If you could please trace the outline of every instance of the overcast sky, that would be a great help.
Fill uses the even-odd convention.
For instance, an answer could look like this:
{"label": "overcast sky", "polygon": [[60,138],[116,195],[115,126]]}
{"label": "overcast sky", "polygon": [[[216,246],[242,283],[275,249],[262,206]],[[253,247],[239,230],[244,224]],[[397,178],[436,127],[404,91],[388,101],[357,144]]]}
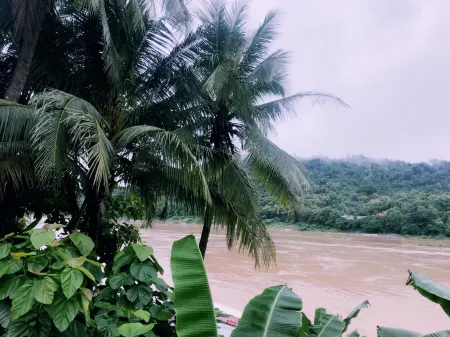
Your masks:
{"label": "overcast sky", "polygon": [[376,158],[387,158],[414,161],[426,161],[430,159],[450,159],[450,0],[253,0],[251,4],[250,25],[255,28],[267,11],[274,8],[280,10],[280,33],[276,47],[292,51],[289,87],[290,92],[315,90],[335,94],[351,105],[351,109],[336,109],[333,105],[313,107],[307,102],[298,105],[299,116],[280,123],[271,139],[290,153],[303,157],[317,156],[342,157],[349,155],[364,155]]}

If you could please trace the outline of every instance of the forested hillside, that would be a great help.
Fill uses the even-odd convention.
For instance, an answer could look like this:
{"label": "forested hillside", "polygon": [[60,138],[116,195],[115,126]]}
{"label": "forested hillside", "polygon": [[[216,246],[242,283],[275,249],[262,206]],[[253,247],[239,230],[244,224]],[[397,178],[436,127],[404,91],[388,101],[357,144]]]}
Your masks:
{"label": "forested hillside", "polygon": [[350,159],[340,160],[319,159],[301,160],[308,171],[312,187],[311,193],[306,193],[300,214],[291,214],[286,210],[281,208],[263,193],[261,193],[262,217],[269,223],[294,223],[305,229],[331,229],[372,233],[392,233],[408,235],[450,236],[450,162],[441,161],[413,164],[400,161],[377,161],[362,157],[355,157]]}

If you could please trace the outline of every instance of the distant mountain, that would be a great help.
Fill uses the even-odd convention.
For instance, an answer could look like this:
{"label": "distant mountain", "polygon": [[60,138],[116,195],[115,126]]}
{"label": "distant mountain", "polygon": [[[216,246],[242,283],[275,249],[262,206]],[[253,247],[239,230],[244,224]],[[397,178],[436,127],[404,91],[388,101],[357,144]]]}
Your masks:
{"label": "distant mountain", "polygon": [[305,195],[301,213],[293,215],[287,210],[281,208],[262,191],[260,200],[262,208],[261,216],[268,222],[298,223],[304,229],[330,229],[376,233],[392,233],[414,235],[437,235],[450,236],[450,162],[435,160],[425,163],[412,163],[388,160],[376,160],[361,155],[338,160],[324,158],[300,159],[301,163],[307,168],[313,191]]}

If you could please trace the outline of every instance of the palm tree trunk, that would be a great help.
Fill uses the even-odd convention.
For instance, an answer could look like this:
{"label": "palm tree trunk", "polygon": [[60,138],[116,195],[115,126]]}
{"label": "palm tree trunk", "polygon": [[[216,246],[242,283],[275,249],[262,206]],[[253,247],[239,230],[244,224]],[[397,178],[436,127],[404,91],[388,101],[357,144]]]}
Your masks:
{"label": "palm tree trunk", "polygon": [[5,99],[11,101],[17,102],[18,101],[25,86],[27,80],[36,46],[39,36],[40,29],[44,20],[48,1],[41,1],[43,7],[32,15],[40,15],[37,19],[38,27],[34,28],[29,36],[24,37],[20,47],[20,49],[16,65],[14,69],[10,84],[5,94]]}
{"label": "palm tree trunk", "polygon": [[204,223],[203,227],[199,244],[199,248],[203,259],[205,258],[205,255],[209,238],[211,228],[212,220],[212,216],[211,211],[209,207],[207,207],[204,214]]}
{"label": "palm tree trunk", "polygon": [[103,197],[98,194],[94,194],[92,198],[88,203],[87,209],[88,223],[88,234],[97,245],[98,237],[100,233],[102,222],[102,218],[101,205],[103,201]]}

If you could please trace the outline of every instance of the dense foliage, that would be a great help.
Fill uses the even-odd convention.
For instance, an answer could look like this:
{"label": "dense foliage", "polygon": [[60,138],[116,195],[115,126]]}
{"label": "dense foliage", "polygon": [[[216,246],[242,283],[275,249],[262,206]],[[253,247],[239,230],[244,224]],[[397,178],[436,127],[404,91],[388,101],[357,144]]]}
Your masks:
{"label": "dense foliage", "polygon": [[160,276],[164,271],[155,258],[151,247],[138,243],[127,246],[114,257],[114,261],[106,266],[98,262],[92,239],[83,233],[75,232],[67,236],[57,236],[55,230],[62,226],[50,226],[40,229],[35,229],[21,235],[11,234],[0,240],[0,332],[8,337],[31,336],[64,336],[68,337],[99,336],[139,336],[153,331],[152,336],[176,336],[173,325],[168,321],[175,315],[172,297],[172,290]]}
{"label": "dense foliage", "polygon": [[254,257],[256,262],[271,263],[274,258],[274,245],[259,215],[256,188],[262,188],[284,206],[297,210],[304,187],[308,185],[303,168],[295,159],[270,141],[265,134],[276,121],[294,110],[294,102],[306,98],[346,105],[338,97],[314,92],[287,93],[284,85],[287,75],[288,53],[272,49],[277,29],[276,12],[270,11],[255,32],[249,34],[247,24],[248,4],[243,3],[230,4],[221,0],[209,1],[197,9],[194,23],[183,0],[96,0],[78,1],[56,0],[0,0],[0,94],[6,100],[0,100],[0,212],[5,215],[0,221],[0,234],[18,230],[20,220],[26,212],[35,216],[34,226],[44,214],[50,222],[59,222],[68,215],[68,229],[85,231],[104,251],[98,252],[106,262],[115,252],[106,250],[114,233],[107,212],[114,213],[111,192],[121,186],[137,191],[144,205],[141,211],[130,216],[145,216],[149,223],[155,215],[157,202],[161,198],[184,205],[204,221],[204,229],[199,248],[204,256],[212,224],[225,227],[228,247],[237,245]]}
{"label": "dense foliage", "polygon": [[269,223],[295,223],[304,229],[314,229],[372,233],[392,233],[406,235],[450,236],[450,163],[442,161],[415,164],[399,161],[377,161],[362,157],[344,160],[314,159],[301,161],[308,171],[312,188],[310,193],[305,194],[301,212],[293,215],[281,207],[261,190],[260,202],[263,218]]}

